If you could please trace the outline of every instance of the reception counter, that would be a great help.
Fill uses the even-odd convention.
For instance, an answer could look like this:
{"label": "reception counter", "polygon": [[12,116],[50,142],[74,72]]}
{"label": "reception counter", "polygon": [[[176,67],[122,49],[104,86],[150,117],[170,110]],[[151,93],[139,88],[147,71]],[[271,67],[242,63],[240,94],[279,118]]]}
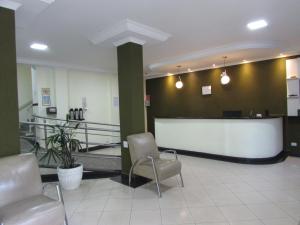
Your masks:
{"label": "reception counter", "polygon": [[237,159],[241,161],[248,162],[254,161],[261,162],[279,156],[283,150],[283,123],[281,117],[270,117],[266,118],[197,118],[193,119],[185,118],[155,118],[155,136],[158,147],[176,149],[183,153],[191,154],[192,153],[215,156],[220,158]]}

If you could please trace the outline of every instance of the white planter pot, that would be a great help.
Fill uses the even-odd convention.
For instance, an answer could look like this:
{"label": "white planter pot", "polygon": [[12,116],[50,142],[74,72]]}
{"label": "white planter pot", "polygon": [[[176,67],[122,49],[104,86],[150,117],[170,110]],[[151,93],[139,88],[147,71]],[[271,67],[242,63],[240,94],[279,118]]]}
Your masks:
{"label": "white planter pot", "polygon": [[83,165],[81,164],[77,167],[69,169],[65,169],[58,167],[57,166],[57,170],[59,181],[63,189],[68,190],[73,190],[79,187],[82,179],[83,171]]}

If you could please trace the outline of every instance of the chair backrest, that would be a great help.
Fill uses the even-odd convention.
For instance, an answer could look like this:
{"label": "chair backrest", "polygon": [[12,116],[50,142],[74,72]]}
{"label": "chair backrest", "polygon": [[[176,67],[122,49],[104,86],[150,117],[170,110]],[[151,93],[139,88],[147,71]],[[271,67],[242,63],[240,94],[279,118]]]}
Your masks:
{"label": "chair backrest", "polygon": [[42,184],[39,169],[35,155],[31,154],[21,154],[17,155],[0,158],[0,207],[4,206],[8,204],[30,197],[42,194]]}
{"label": "chair backrest", "polygon": [[151,156],[155,158],[159,158],[160,153],[159,152],[154,138],[152,134],[148,132],[149,133],[143,133],[131,135],[127,137],[127,140],[129,145],[130,155],[132,163],[136,162],[135,161],[148,156]]}

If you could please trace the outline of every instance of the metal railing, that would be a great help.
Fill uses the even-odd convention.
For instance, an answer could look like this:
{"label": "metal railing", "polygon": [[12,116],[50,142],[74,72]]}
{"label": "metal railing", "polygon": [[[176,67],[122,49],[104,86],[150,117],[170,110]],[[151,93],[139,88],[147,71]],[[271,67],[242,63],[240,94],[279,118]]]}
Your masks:
{"label": "metal railing", "polygon": [[[28,139],[36,139],[33,141],[38,142],[38,135],[38,130],[43,131],[43,138],[39,140],[47,141],[49,133],[53,134],[59,126],[63,126],[66,128],[75,128],[76,124],[78,126],[73,133],[76,134],[80,134],[84,135],[84,141],[80,141],[80,143],[85,145],[85,151],[88,152],[91,145],[100,145],[103,147],[111,147],[120,146],[119,142],[115,143],[111,143],[89,142],[89,135],[115,138],[116,140],[120,140],[120,126],[116,124],[101,123],[88,121],[67,120],[55,118],[46,117],[35,115],[33,115],[34,120],[30,122],[28,121],[20,121],[20,127],[26,125],[35,128],[32,136],[21,135],[21,138]],[[45,142],[45,151],[48,148]],[[54,122],[61,122],[64,124],[54,123]],[[43,122],[36,121],[37,119]],[[73,126],[69,124],[74,124]],[[68,125],[65,124],[68,123]]]}

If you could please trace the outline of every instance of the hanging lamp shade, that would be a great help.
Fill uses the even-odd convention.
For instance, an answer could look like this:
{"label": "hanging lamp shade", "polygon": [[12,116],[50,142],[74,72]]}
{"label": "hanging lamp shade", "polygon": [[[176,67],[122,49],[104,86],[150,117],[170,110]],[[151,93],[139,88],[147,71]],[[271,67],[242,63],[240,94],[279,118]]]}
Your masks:
{"label": "hanging lamp shade", "polygon": [[221,83],[222,85],[226,85],[230,82],[230,78],[227,73],[226,70],[223,72],[222,71],[221,78]]}
{"label": "hanging lamp shade", "polygon": [[[177,89],[181,89],[183,86],[183,81],[182,83],[181,78],[179,75],[178,80],[175,84],[175,85]],[[178,65],[177,68],[177,74],[181,73],[180,72],[181,65]]]}
{"label": "hanging lamp shade", "polygon": [[[221,80],[220,80],[222,85],[226,85],[230,82],[230,78],[226,71],[226,69],[222,72],[221,76]],[[227,56],[224,56],[223,58],[224,60],[224,68],[226,68],[225,66],[226,66],[225,62],[226,63]]]}
{"label": "hanging lamp shade", "polygon": [[181,80],[180,75],[179,78],[175,85],[177,89],[181,89],[183,86],[183,82]]}

